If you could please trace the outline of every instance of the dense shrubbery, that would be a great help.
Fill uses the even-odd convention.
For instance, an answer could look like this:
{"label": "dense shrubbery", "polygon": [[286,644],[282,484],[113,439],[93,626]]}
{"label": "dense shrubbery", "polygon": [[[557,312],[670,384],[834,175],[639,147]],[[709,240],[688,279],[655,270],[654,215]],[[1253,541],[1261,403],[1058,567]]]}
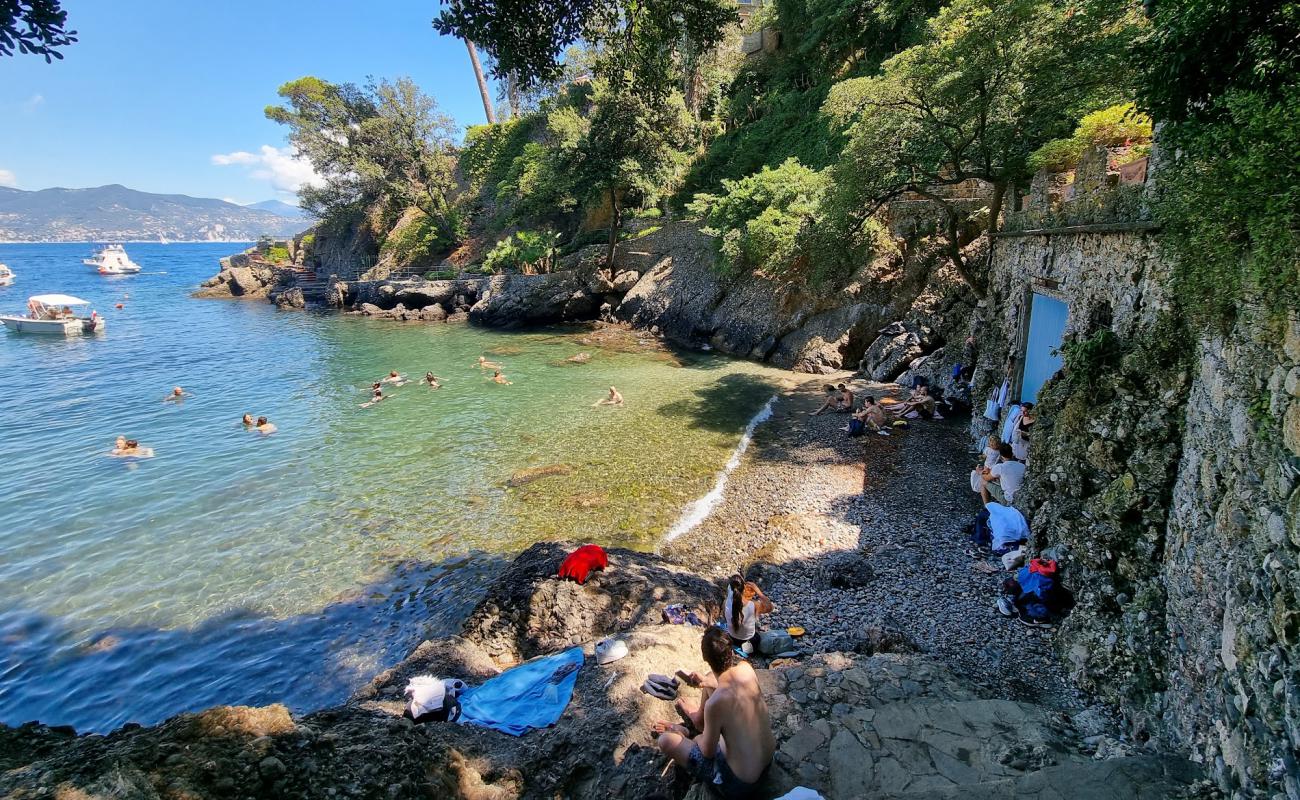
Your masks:
{"label": "dense shrubbery", "polygon": [[458,225],[454,224],[450,231],[423,212],[418,212],[404,224],[394,227],[380,242],[380,256],[389,256],[401,265],[423,264],[429,262],[454,245],[458,231]]}
{"label": "dense shrubbery", "polygon": [[509,271],[530,272],[549,272],[552,268],[556,251],[557,235],[550,232],[520,231],[499,241],[487,254],[483,263],[484,271],[496,273]]}
{"label": "dense shrubbery", "polygon": [[1084,116],[1071,137],[1053,140],[1045,144],[1029,156],[1029,169],[1034,172],[1044,168],[1054,172],[1064,171],[1074,167],[1088,148],[1099,145],[1110,147],[1128,144],[1141,145],[1149,143],[1152,137],[1152,122],[1150,117],[1138,111],[1133,103],[1124,103],[1111,106]]}

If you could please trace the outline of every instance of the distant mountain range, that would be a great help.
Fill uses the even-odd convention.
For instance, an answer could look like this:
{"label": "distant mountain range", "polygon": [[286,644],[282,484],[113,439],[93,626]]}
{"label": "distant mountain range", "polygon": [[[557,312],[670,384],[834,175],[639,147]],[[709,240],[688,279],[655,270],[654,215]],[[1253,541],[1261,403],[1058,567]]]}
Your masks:
{"label": "distant mountain range", "polygon": [[246,207],[218,199],[141,192],[117,184],[83,189],[53,188],[29,192],[0,186],[0,241],[48,242],[169,240],[174,241],[250,241],[262,236],[289,237],[309,227],[312,219],[298,207],[272,199]]}

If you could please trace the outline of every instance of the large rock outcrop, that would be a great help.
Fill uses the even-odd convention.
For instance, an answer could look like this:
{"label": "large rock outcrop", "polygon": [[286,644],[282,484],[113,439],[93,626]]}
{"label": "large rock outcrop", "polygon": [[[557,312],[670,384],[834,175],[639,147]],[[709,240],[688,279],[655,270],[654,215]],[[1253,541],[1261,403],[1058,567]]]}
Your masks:
{"label": "large rock outcrop", "polygon": [[470,310],[470,321],[490,327],[515,327],[594,319],[600,307],[597,296],[589,290],[587,277],[575,271],[538,275],[499,275],[485,280],[479,300]]}
{"label": "large rock outcrop", "polygon": [[220,259],[221,269],[217,274],[201,283],[199,289],[191,295],[196,298],[241,299],[266,299],[278,286],[285,285],[288,279],[284,272],[255,260],[246,252]]}

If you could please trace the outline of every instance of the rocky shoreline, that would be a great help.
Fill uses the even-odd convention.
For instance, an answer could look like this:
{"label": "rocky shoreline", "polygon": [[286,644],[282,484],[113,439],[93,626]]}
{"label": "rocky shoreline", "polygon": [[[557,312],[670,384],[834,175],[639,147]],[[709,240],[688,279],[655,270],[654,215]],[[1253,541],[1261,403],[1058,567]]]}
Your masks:
{"label": "rocky shoreline", "polygon": [[[611,568],[580,586],[551,578],[572,543],[541,543],[525,551],[494,581],[457,636],[426,642],[340,706],[296,717],[281,706],[218,708],[144,728],[129,725],[105,737],[43,727],[0,728],[0,794],[9,797],[297,797],[490,798],[704,796],[660,758],[647,731],[651,721],[671,717],[671,708],[637,690],[646,673],[700,667],[698,628],[661,624],[659,612],[666,603],[717,604],[721,575],[743,566],[764,585],[778,606],[770,624],[805,626],[797,658],[778,659],[760,670],[781,746],[764,788],[773,797],[799,784],[815,788],[829,797],[1198,797],[1204,788],[1190,764],[1119,740],[1102,708],[1089,708],[1067,688],[1042,631],[1025,628],[992,612],[993,576],[977,571],[962,549],[960,527],[975,506],[964,479],[969,466],[958,422],[921,422],[891,438],[848,439],[840,415],[811,416],[817,383],[806,381],[784,391],[710,517],[654,554],[611,549]],[[603,668],[589,659],[560,723],[518,738],[468,726],[412,723],[400,717],[402,687],[413,674],[454,675],[475,683],[527,657],[581,644],[590,657],[596,640],[615,632],[627,639],[633,655]]]}

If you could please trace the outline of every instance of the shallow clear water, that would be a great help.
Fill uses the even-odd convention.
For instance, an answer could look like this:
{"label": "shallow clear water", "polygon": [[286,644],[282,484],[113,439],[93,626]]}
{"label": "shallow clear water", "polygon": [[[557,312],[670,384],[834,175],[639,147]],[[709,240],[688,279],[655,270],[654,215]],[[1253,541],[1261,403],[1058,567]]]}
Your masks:
{"label": "shallow clear water", "polygon": [[[300,711],[333,703],[427,637],[452,630],[504,559],[536,540],[562,538],[653,548],[690,501],[708,491],[750,418],[771,394],[780,374],[746,362],[639,347],[601,348],[575,329],[520,333],[277,311],[266,303],[190,299],[189,292],[237,245],[134,245],[128,251],[150,274],[104,279],[81,267],[84,245],[0,245],[0,259],[19,275],[14,286],[0,288],[0,310],[20,313],[28,295],[59,290],[91,300],[108,321],[106,335],[65,339],[0,332],[0,486],[0,722],[40,721],[98,731],[220,703],[283,702]],[[405,385],[373,409],[360,409],[369,384],[393,368],[417,378],[429,369],[444,379],[444,389]],[[126,461],[105,455],[119,433],[155,449],[152,460]],[[506,483],[517,469],[563,463],[570,471],[512,489]],[[480,353],[503,362],[512,386],[492,385],[473,364]],[[269,416],[279,431],[265,438],[238,425],[243,412]],[[590,407],[612,383],[629,399],[627,408]],[[194,395],[178,406],[161,400],[177,383]],[[593,355],[586,366],[566,365],[563,360],[583,350]]]}

